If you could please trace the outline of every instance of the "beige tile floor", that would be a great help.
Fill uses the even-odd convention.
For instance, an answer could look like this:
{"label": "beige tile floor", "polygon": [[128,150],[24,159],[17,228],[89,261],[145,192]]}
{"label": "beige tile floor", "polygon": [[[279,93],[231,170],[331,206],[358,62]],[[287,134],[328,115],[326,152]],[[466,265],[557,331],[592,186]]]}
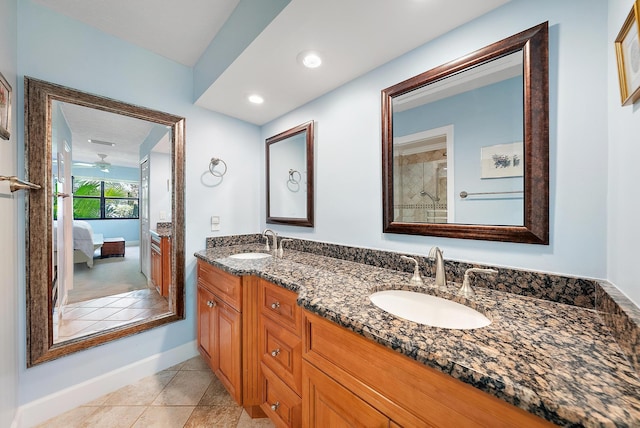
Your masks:
{"label": "beige tile floor", "polygon": [[154,288],[148,288],[66,305],[60,318],[55,312],[53,318],[54,322],[53,327],[54,343],[60,342],[111,328],[124,324],[168,312],[168,303],[166,299],[158,294]]}
{"label": "beige tile floor", "polygon": [[251,419],[242,407],[238,406],[200,357],[196,357],[157,373],[47,421],[37,426],[43,428],[190,428],[209,427],[232,428],[269,428],[275,426],[267,419]]}

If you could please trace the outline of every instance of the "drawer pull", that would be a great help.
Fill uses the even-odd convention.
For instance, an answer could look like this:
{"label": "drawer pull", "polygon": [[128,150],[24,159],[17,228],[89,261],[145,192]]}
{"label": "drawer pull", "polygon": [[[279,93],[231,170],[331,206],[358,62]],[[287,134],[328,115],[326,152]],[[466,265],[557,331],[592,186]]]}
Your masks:
{"label": "drawer pull", "polygon": [[271,308],[274,309],[274,310],[279,308],[280,306],[280,302],[277,301],[271,304]]}
{"label": "drawer pull", "polygon": [[280,403],[278,402],[275,403],[270,406],[270,407],[272,411],[278,411],[276,410],[280,407]]}
{"label": "drawer pull", "polygon": [[211,308],[212,308],[216,306],[216,302],[214,301],[207,301],[207,306]]}
{"label": "drawer pull", "polygon": [[271,354],[273,357],[277,357],[279,355],[280,351],[280,349],[278,348],[274,350],[271,353]]}

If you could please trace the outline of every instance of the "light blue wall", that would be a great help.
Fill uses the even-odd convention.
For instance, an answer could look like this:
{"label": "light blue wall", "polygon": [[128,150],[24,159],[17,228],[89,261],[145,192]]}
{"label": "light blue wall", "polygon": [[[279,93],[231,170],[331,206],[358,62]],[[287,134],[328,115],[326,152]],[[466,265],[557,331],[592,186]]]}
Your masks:
{"label": "light blue wall", "polygon": [[[280,233],[316,240],[427,255],[431,246],[439,245],[449,259],[600,278],[606,277],[607,161],[607,63],[607,3],[600,0],[513,0],[505,5],[406,54],[306,105],[263,126],[261,135],[265,138],[312,119],[317,121],[316,150],[316,228],[310,229],[271,225]],[[550,245],[546,246],[391,234],[382,234],[380,90],[538,24],[549,20],[550,138]]]}
{"label": "light blue wall", "polygon": [[633,4],[633,0],[609,0],[609,12],[607,45],[609,50],[606,62],[608,69],[608,118],[609,122],[608,181],[608,198],[599,201],[608,207],[608,240],[607,244],[608,278],[629,296],[636,304],[640,305],[640,283],[638,279],[638,257],[640,253],[640,227],[638,227],[638,214],[640,210],[640,200],[638,196],[638,186],[640,182],[640,169],[638,163],[640,156],[640,103],[630,106],[621,106],[614,46],[614,42]]}
{"label": "light blue wall", "polygon": [[507,80],[456,95],[448,98],[394,114],[394,138],[453,124],[454,145],[453,156],[455,166],[454,171],[454,200],[446,202],[455,208],[455,223],[474,224],[524,225],[522,197],[514,197],[476,198],[462,199],[458,196],[461,191],[471,192],[503,192],[523,189],[523,177],[514,177],[495,179],[481,179],[480,153],[482,147],[523,141],[523,84],[522,77],[515,77]]}
{"label": "light blue wall", "polygon": [[[11,193],[7,182],[0,182],[0,241],[4,247],[0,259],[0,289],[2,293],[0,304],[0,427],[11,427],[18,406],[19,370],[19,347],[23,342],[19,337],[19,333],[25,324],[19,318],[20,312],[19,305],[24,302],[22,294],[24,279],[24,265],[21,261],[24,256],[24,219],[19,217],[19,213],[23,206],[24,197],[21,192]],[[17,0],[0,1],[0,56],[1,72],[13,88],[12,113],[10,130],[11,134],[9,141],[0,139],[0,175],[17,175],[23,178],[23,172],[17,166],[18,150],[18,140],[17,119],[20,115],[16,102],[16,91],[19,85],[16,75],[17,71]]]}
{"label": "light blue wall", "polygon": [[[186,117],[186,214],[188,221],[186,232],[186,319],[136,335],[25,370],[25,303],[23,294],[17,303],[21,324],[19,328],[20,393],[19,402],[23,404],[60,391],[163,352],[191,342],[195,339],[195,259],[192,253],[205,247],[205,237],[210,235],[210,215],[215,214],[221,217],[221,234],[254,233],[259,225],[258,184],[262,178],[260,171],[262,145],[258,127],[193,106],[193,70],[46,9],[29,0],[21,0],[18,5],[18,51],[19,103],[16,111],[23,111],[22,77],[26,75],[89,92]],[[209,159],[214,156],[224,159],[230,168],[222,184],[213,187],[208,172]],[[16,133],[19,147],[24,147],[22,118]],[[24,225],[23,207],[18,210],[19,221]],[[24,245],[21,239],[15,241],[24,255]],[[24,263],[18,260],[17,270],[24,271]],[[24,278],[17,288],[24,290]],[[21,159],[18,170],[24,165]]]}

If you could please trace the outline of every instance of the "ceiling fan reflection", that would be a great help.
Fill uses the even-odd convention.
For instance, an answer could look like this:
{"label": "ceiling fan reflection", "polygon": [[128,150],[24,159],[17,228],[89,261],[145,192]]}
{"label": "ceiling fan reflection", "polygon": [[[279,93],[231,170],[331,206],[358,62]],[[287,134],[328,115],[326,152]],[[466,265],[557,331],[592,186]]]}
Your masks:
{"label": "ceiling fan reflection", "polygon": [[97,155],[100,159],[99,161],[92,163],[74,162],[74,167],[85,167],[98,168],[102,172],[108,173],[111,165],[110,163],[105,161],[105,158],[109,155],[105,154],[98,153]]}

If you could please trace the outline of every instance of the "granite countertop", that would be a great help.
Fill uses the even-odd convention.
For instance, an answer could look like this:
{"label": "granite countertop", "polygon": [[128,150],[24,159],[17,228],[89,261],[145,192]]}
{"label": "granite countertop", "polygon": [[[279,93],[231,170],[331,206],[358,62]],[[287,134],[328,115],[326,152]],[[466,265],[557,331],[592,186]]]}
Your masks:
{"label": "granite countertop", "polygon": [[485,314],[492,322],[488,327],[472,330],[454,330],[426,326],[391,315],[372,304],[368,297],[372,292],[387,289],[416,289],[408,282],[412,274],[338,259],[285,249],[283,258],[273,257],[255,260],[231,259],[229,255],[242,252],[262,251],[263,245],[249,244],[211,248],[197,252],[196,257],[235,275],[256,275],[298,293],[298,304],[304,308],[451,376],[559,425],[596,427],[603,426],[640,427],[640,380],[606,325],[595,310],[478,287],[475,297],[468,299],[455,296],[459,284],[447,283],[447,292],[439,292],[433,285],[433,278],[424,277],[425,285],[421,291],[465,304]]}
{"label": "granite countertop", "polygon": [[171,227],[165,227],[163,228],[152,229],[151,228],[150,233],[155,234],[160,237],[171,237],[172,233],[172,231]]}

